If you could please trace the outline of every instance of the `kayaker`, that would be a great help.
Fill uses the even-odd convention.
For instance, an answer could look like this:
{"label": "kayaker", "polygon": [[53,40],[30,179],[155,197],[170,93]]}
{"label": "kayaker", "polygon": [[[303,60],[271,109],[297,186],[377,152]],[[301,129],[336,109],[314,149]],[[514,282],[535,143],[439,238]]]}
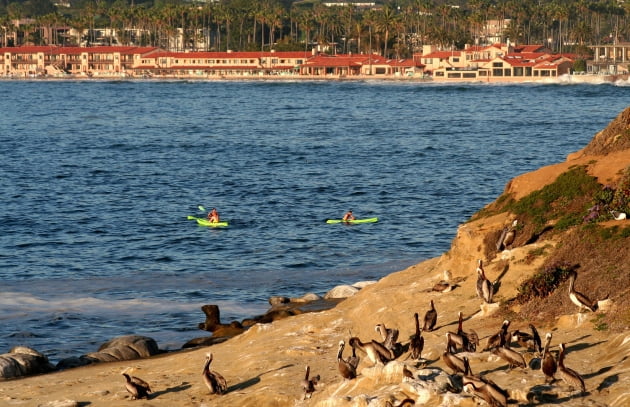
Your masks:
{"label": "kayaker", "polygon": [[212,208],[212,209],[208,214],[207,218],[209,222],[213,223],[217,223],[220,222],[220,218],[217,210],[215,209],[217,208]]}
{"label": "kayaker", "polygon": [[352,210],[350,210],[343,216],[342,220],[345,221],[355,220],[355,218],[353,214]]}

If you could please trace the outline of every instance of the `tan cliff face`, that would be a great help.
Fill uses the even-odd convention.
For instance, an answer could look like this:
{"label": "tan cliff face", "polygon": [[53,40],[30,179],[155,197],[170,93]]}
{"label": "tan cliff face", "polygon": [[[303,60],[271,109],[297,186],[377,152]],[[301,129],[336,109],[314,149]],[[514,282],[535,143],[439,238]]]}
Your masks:
{"label": "tan cliff face", "polygon": [[[496,251],[495,243],[500,231],[516,220],[513,214],[503,212],[471,220],[453,231],[454,238],[450,250],[441,256],[384,277],[377,283],[366,287],[331,310],[302,314],[268,324],[258,324],[236,337],[220,344],[139,360],[94,365],[24,379],[0,382],[0,405],[32,406],[63,405],[116,406],[383,406],[407,398],[415,400],[417,405],[476,406],[478,401],[468,392],[453,393],[449,383],[457,383],[441,357],[446,347],[446,333],[457,331],[458,313],[463,312],[463,330],[476,332],[480,339],[477,352],[466,352],[473,372],[492,380],[510,393],[511,405],[630,406],[630,333],[622,325],[614,330],[601,328],[599,314],[628,312],[619,308],[629,287],[617,287],[596,313],[580,312],[570,301],[566,281],[548,298],[524,305],[509,302],[518,294],[519,285],[535,273],[551,257],[572,247],[572,232],[544,235],[532,243],[517,234],[512,247]],[[551,351],[557,356],[559,343],[566,343],[565,364],[583,376],[587,393],[581,394],[559,379],[546,385],[538,354],[514,344],[513,348],[523,354],[528,367],[508,369],[507,363],[492,353],[482,350],[491,335],[495,334],[506,316],[514,316],[510,330],[528,330],[528,320],[521,317],[538,306],[540,314],[555,306],[554,316],[536,321],[535,325],[542,337],[548,332],[552,333]],[[630,110],[626,110],[615,123],[616,130],[599,133],[594,140],[608,150],[588,148],[569,156],[567,160],[515,178],[508,183],[505,191],[518,199],[545,186],[573,166],[582,165],[603,184],[614,184],[630,164],[630,149],[611,149],[610,145],[624,146]],[[399,341],[406,346],[415,329],[413,314],[424,316],[432,299],[439,315],[433,332],[423,332],[425,343],[421,362],[410,360],[408,352],[384,366],[373,366],[364,353],[359,352],[358,378],[345,380],[338,371],[336,357],[339,340],[345,340],[344,358],[350,355],[349,338],[358,337],[365,342],[380,338],[374,327],[379,323],[400,330]],[[202,369],[207,352],[213,353],[212,369],[218,371],[227,381],[227,395],[211,395],[202,380]],[[149,382],[153,391],[148,400],[130,400],[121,372],[129,367],[133,374]],[[494,304],[483,304],[475,292],[477,260],[482,260],[486,276],[497,286]],[[306,399],[301,384],[307,364],[312,376],[321,376],[311,397]],[[447,292],[431,291],[432,286],[446,277],[454,289]],[[629,221],[604,221],[604,227],[629,227]],[[579,259],[583,265],[597,264],[597,252],[588,252],[591,260]],[[628,266],[616,265],[621,273],[630,274]],[[582,289],[589,280],[579,278],[576,282]],[[77,402],[73,404],[46,404],[65,400]],[[404,378],[403,369],[409,370],[413,378]],[[627,261],[622,252],[616,261]],[[585,269],[584,276],[594,273]],[[533,257],[532,252],[545,253]]]}

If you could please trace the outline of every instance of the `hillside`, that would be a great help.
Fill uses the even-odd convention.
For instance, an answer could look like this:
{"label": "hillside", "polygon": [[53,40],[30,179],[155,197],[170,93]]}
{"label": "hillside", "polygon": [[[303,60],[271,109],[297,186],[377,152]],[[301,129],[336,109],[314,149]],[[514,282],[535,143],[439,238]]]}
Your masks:
{"label": "hillside", "polygon": [[[481,340],[476,352],[466,352],[473,372],[490,379],[510,393],[511,405],[630,406],[630,343],[629,338],[630,220],[613,220],[609,210],[630,211],[630,108],[625,110],[584,149],[570,155],[566,161],[511,179],[502,195],[458,228],[448,253],[385,277],[329,310],[298,315],[269,324],[259,324],[227,342],[142,360],[102,364],[0,383],[0,405],[159,406],[381,406],[409,397],[417,404],[475,406],[478,401],[466,392],[460,392],[461,380],[451,376],[441,356],[446,347],[445,333],[457,330],[458,312],[462,312],[464,330],[474,330]],[[365,342],[379,338],[374,328],[378,322],[400,330],[399,341],[406,346],[414,330],[414,311],[423,316],[432,299],[439,314],[435,331],[422,333],[425,341],[421,362],[410,359],[407,353],[387,365],[374,367],[362,352],[357,379],[342,380],[335,361],[339,341],[355,336]],[[506,361],[483,349],[489,337],[497,332],[504,318],[511,321],[510,329],[529,331],[528,324],[533,323],[543,337],[548,332],[553,333],[551,348],[555,354],[560,343],[566,343],[566,365],[582,374],[587,390],[583,395],[560,380],[546,385],[538,355],[514,343],[513,348],[522,353],[529,367],[508,369]],[[210,396],[200,377],[206,352],[213,352],[213,367],[228,380],[228,394]],[[154,392],[148,400],[132,401],[125,389],[121,370],[128,368],[150,383]],[[570,271],[577,271],[576,289],[601,302],[596,312],[580,312],[568,297]],[[483,304],[475,292],[477,260],[482,260],[487,277],[494,282],[496,292],[493,304]],[[300,383],[307,365],[321,378],[311,399],[304,400]],[[496,249],[503,229],[516,221],[514,241],[505,248]],[[451,292],[430,291],[448,270],[453,288]],[[413,379],[403,378],[404,367],[412,372]],[[49,404],[66,400],[69,404]],[[343,356],[351,354],[348,345]]]}

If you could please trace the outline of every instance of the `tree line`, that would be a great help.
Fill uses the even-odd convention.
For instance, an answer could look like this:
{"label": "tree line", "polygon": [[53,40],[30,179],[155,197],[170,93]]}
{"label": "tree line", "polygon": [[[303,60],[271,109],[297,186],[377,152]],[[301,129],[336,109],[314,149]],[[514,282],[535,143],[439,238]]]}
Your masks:
{"label": "tree line", "polygon": [[[495,41],[522,44],[542,44],[557,52],[586,53],[589,45],[623,42],[628,38],[630,1],[604,0],[454,0],[449,2],[434,0],[378,0],[373,7],[362,7],[348,3],[333,6],[321,0],[224,0],[203,2],[176,0],[60,0],[55,4],[50,0],[0,0],[0,46],[41,45],[125,45],[161,47],[173,51],[206,51],[309,50],[314,47],[340,53],[374,53],[393,58],[406,58],[421,50],[423,44],[431,44],[446,49],[461,49],[466,44],[486,45]],[[69,27],[79,34],[69,36]],[[27,21],[17,26],[13,23],[17,20]],[[500,32],[499,38],[492,35],[495,29]]]}

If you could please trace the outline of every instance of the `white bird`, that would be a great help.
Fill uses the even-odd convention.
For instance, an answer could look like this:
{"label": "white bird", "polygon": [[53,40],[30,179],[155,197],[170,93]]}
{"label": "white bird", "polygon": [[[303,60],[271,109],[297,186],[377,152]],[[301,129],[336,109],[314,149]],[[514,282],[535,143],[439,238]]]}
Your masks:
{"label": "white bird", "polygon": [[625,220],[626,218],[626,213],[612,210],[610,212],[614,219],[617,220]]}

